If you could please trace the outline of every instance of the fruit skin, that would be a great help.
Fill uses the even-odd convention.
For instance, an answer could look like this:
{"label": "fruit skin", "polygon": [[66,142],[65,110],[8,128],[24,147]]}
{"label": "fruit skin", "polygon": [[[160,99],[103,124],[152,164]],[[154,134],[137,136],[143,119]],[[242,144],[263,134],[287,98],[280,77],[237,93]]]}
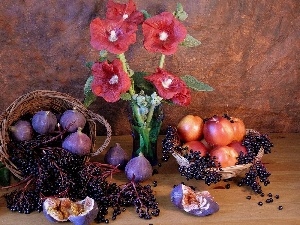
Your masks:
{"label": "fruit skin", "polygon": [[80,128],[75,132],[70,134],[63,140],[62,147],[66,150],[72,153],[80,155],[85,155],[89,154],[91,149],[92,145],[91,139],[85,134],[82,132]]}
{"label": "fruit skin", "polygon": [[217,146],[210,151],[210,156],[215,162],[217,166],[219,162],[220,163],[222,168],[223,168],[236,165],[237,161],[238,154],[232,147],[224,146]]}
{"label": "fruit skin", "polygon": [[201,153],[200,155],[202,156],[206,156],[208,152],[208,150],[206,146],[200,141],[190,141],[185,143],[184,142],[183,147],[187,147],[188,149],[188,151],[193,150],[194,152],[198,152],[197,151]]}
{"label": "fruit skin", "polygon": [[231,117],[230,119],[234,134],[233,140],[236,141],[242,141],[244,137],[246,134],[246,128],[244,122],[240,119],[235,117]]}
{"label": "fruit skin", "polygon": [[180,120],[177,126],[178,135],[183,142],[187,142],[196,140],[200,140],[202,136],[203,132],[203,120],[201,117],[192,115],[186,115]]}
{"label": "fruit skin", "polygon": [[56,127],[57,123],[57,119],[55,115],[50,111],[45,111],[41,110],[34,114],[32,118],[32,126],[35,131],[40,134],[44,134],[53,133]]}
{"label": "fruit skin", "polygon": [[76,203],[78,203],[84,205],[84,209],[85,209],[84,213],[81,214],[77,216],[73,215],[70,215],[68,219],[75,225],[88,225],[92,223],[96,217],[98,213],[98,208],[97,203],[91,198],[87,197],[83,200]]}
{"label": "fruit skin", "polygon": [[119,143],[116,143],[115,146],[111,147],[110,148],[106,153],[104,157],[105,164],[106,163],[107,163],[111,165],[116,166],[120,169],[124,169],[128,161],[128,156],[124,150],[120,145]]}
{"label": "fruit skin", "polygon": [[74,109],[72,110],[66,110],[62,115],[60,118],[59,122],[61,126],[63,129],[67,129],[68,132],[73,132],[77,131],[78,128],[82,128],[83,129],[86,123],[86,119],[84,115],[80,112]]}
{"label": "fruit skin", "polygon": [[133,158],[126,164],[125,169],[125,173],[128,180],[136,182],[142,182],[148,180],[152,175],[153,170],[151,165],[149,161],[141,154],[140,155]]}
{"label": "fruit skin", "polygon": [[245,155],[248,153],[247,149],[243,144],[242,146],[242,142],[238,141],[235,141],[231,142],[228,146],[233,148],[239,155],[241,151],[242,152],[244,156]]}
{"label": "fruit skin", "polygon": [[219,116],[214,116],[205,121],[203,128],[203,134],[206,141],[211,145],[216,146],[218,145],[223,146],[227,145],[232,142],[234,134],[232,126],[229,120],[223,117]]}
{"label": "fruit skin", "polygon": [[184,211],[193,215],[202,217],[205,216],[210,215],[214,213],[219,211],[219,206],[218,204],[213,198],[208,191],[203,191],[201,192],[192,190],[190,187],[183,184],[179,184],[172,189],[171,194],[171,201],[175,206]]}
{"label": "fruit skin", "polygon": [[14,139],[18,141],[27,141],[32,139],[33,137],[33,129],[30,122],[25,120],[18,120],[13,126],[9,127],[9,129]]}

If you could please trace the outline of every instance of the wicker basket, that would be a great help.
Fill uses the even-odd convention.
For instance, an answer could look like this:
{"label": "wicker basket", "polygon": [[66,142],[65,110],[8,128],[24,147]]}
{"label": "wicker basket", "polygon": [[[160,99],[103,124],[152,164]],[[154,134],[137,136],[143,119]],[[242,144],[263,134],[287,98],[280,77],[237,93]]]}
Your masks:
{"label": "wicker basket", "polygon": [[[90,111],[78,100],[64,93],[54,91],[44,90],[38,90],[26,94],[16,99],[5,111],[0,117],[0,159],[3,164],[17,177],[21,180],[23,178],[20,173],[16,167],[9,159],[7,144],[11,141],[9,133],[9,127],[20,118],[25,115],[32,115],[36,112],[40,110],[49,110],[55,113],[61,113],[68,109],[75,109],[80,112],[86,117],[87,123],[87,135],[91,138],[92,142],[92,146],[90,154],[86,157],[87,160],[91,157],[99,154],[107,147],[110,142],[111,136],[111,127],[107,121],[101,116]],[[103,143],[100,147],[96,149],[95,145],[96,137],[96,123],[99,123],[105,126],[107,136]]]}
{"label": "wicker basket", "polygon": [[[244,172],[250,167],[251,167],[252,163],[247,163],[249,164],[244,164],[227,167],[226,167],[219,169],[218,170],[218,174],[219,172],[222,176],[222,179],[227,179],[235,177]],[[184,157],[179,153],[174,151],[172,154],[176,160],[179,165],[182,166],[188,167],[190,164],[190,162]],[[258,153],[255,158],[255,161],[259,161],[263,157],[264,151],[263,147],[262,149],[261,147]],[[247,132],[251,132],[258,133],[258,132],[252,129],[247,129]]]}

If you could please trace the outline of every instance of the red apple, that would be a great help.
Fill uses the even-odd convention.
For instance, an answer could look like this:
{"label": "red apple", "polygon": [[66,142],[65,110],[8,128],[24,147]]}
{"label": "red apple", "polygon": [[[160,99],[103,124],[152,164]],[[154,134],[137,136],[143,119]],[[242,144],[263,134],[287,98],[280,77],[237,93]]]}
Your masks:
{"label": "red apple", "polygon": [[187,142],[196,140],[200,140],[201,137],[203,133],[203,120],[201,117],[192,115],[186,115],[180,120],[177,126],[177,130],[179,137],[183,142]]}
{"label": "red apple", "polygon": [[244,156],[245,155],[248,153],[246,148],[243,144],[242,146],[242,142],[238,141],[234,141],[232,142],[227,146],[234,148],[235,152],[236,151],[239,155],[241,151],[242,152]]}
{"label": "red apple", "polygon": [[235,117],[231,117],[230,119],[231,123],[234,133],[234,135],[233,140],[238,141],[242,141],[244,137],[246,134],[246,128],[244,122],[240,119]]}
{"label": "red apple", "polygon": [[203,128],[203,132],[205,140],[211,145],[216,146],[223,146],[227,145],[233,141],[234,133],[231,123],[229,120],[221,116],[214,116],[205,121]]}
{"label": "red apple", "polygon": [[202,156],[206,156],[208,151],[208,150],[204,144],[200,141],[196,141],[198,140],[194,141],[186,142],[187,143],[183,144],[183,147],[187,147],[189,151],[192,150],[195,152],[200,152],[201,157]]}
{"label": "red apple", "polygon": [[223,168],[236,165],[237,161],[238,154],[232,147],[224,146],[217,146],[210,151],[210,156],[215,162],[216,163],[220,163],[221,167]]}

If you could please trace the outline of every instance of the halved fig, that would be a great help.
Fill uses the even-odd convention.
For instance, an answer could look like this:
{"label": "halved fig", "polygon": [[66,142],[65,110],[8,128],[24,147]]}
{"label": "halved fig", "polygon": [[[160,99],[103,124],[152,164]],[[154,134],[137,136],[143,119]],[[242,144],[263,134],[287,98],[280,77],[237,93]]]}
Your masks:
{"label": "halved fig", "polygon": [[205,216],[212,214],[218,211],[219,211],[219,206],[217,202],[216,202],[208,191],[204,191],[200,192],[199,191],[195,191],[191,188],[190,187],[183,184],[178,184],[180,185],[175,186],[172,191],[171,194],[171,201],[174,205],[180,209],[184,210],[184,211],[193,215],[202,217]]}
{"label": "halved fig", "polygon": [[63,222],[70,221],[76,225],[87,225],[91,224],[96,217],[98,212],[98,207],[96,202],[92,198],[88,197],[81,201],[76,202],[72,201],[68,198],[61,198],[49,197],[44,201],[43,206],[43,212],[46,218],[51,222]]}

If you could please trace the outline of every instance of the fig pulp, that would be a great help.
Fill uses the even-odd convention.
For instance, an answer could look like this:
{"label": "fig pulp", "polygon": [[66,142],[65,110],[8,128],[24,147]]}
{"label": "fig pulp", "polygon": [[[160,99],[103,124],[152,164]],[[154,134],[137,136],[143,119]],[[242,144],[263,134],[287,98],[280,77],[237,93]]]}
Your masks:
{"label": "fig pulp", "polygon": [[86,123],[86,119],[84,115],[80,112],[74,109],[72,110],[66,110],[63,114],[60,119],[60,125],[61,125],[63,129],[65,129],[69,132],[73,132],[77,131],[78,128],[82,128],[83,129]]}
{"label": "fig pulp", "polygon": [[39,111],[33,115],[32,122],[32,126],[35,131],[40,134],[44,134],[53,133],[57,124],[57,119],[55,115],[50,111]]}
{"label": "fig pulp", "polygon": [[184,210],[184,211],[193,215],[202,217],[205,216],[212,214],[218,211],[219,211],[219,205],[215,202],[213,198],[208,191],[204,191],[200,192],[199,191],[195,191],[191,188],[190,187],[183,184],[178,184],[180,185],[175,186],[172,191],[171,194],[171,201],[174,205],[180,209]]}
{"label": "fig pulp", "polygon": [[27,141],[32,139],[33,135],[33,129],[29,121],[23,120],[18,120],[14,125],[9,128],[10,131],[13,137],[16,141]]}
{"label": "fig pulp", "polygon": [[142,182],[148,179],[152,176],[152,171],[153,173],[152,167],[149,161],[141,154],[140,155],[131,159],[127,164],[125,168],[125,173],[128,180],[136,182]]}
{"label": "fig pulp", "polygon": [[44,201],[43,206],[43,212],[45,216],[49,221],[54,222],[61,222],[70,221],[76,225],[87,225],[91,224],[96,217],[98,212],[98,207],[96,203],[92,198],[86,197],[84,200],[76,202],[71,201],[69,198],[61,198],[49,197]]}

